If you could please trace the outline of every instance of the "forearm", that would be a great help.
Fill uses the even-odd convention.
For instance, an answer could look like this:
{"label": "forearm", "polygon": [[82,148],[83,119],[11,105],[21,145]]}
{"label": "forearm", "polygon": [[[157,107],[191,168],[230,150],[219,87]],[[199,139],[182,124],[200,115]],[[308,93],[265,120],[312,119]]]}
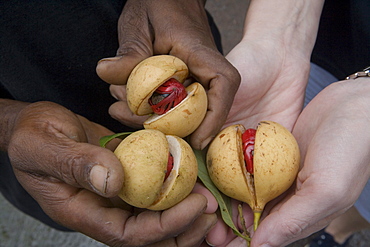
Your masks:
{"label": "forearm", "polygon": [[2,150],[6,151],[11,135],[13,128],[15,122],[19,112],[26,106],[29,104],[27,103],[17,101],[5,99],[0,99],[0,120],[1,118],[0,125],[0,150]]}
{"label": "forearm", "polygon": [[278,47],[284,47],[293,52],[297,51],[304,56],[309,59],[316,39],[321,13],[324,2],[324,0],[314,0],[310,1],[300,0],[286,0],[282,1],[270,0],[251,0],[247,15],[246,16],[244,30],[243,39],[252,39],[258,42],[262,40],[266,42],[272,42]]}

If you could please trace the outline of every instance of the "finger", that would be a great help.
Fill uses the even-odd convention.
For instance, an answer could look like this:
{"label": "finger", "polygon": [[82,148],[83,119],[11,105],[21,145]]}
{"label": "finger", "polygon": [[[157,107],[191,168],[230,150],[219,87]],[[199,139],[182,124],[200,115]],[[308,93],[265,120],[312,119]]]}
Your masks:
{"label": "finger", "polygon": [[116,239],[117,230],[112,230],[117,228],[122,229],[122,223],[127,218],[131,216],[130,212],[115,208],[114,209],[110,199],[101,197],[94,193],[87,190],[74,187],[52,178],[40,176],[32,176],[28,173],[17,170],[15,172],[19,180],[29,193],[39,204],[47,215],[51,217],[56,222],[72,230],[78,231],[98,240],[107,243],[107,239]]}
{"label": "finger", "polygon": [[109,113],[111,117],[117,120],[121,123],[127,126],[131,127],[135,129],[139,129],[143,128],[143,124],[145,120],[147,120],[148,116],[139,116],[133,113],[129,108],[127,104],[123,101],[118,101],[110,106],[109,109]]}
{"label": "finger", "polygon": [[107,58],[100,60],[97,66],[96,71],[100,78],[109,83],[118,85],[125,84],[129,75],[133,69],[139,62],[152,55],[153,55],[152,44],[153,37],[150,29],[150,25],[147,18],[145,6],[142,4],[135,4],[134,1],[128,1],[125,6],[118,22],[119,46],[117,53],[118,57]]}
{"label": "finger", "polygon": [[205,211],[205,213],[215,213],[218,207],[218,204],[216,199],[208,189],[204,187],[205,186],[199,183],[196,183],[193,189],[192,193],[196,193],[201,194],[207,198],[207,207]]}
{"label": "finger", "polygon": [[126,85],[111,85],[109,88],[111,95],[116,99],[122,101],[126,101]]}
{"label": "finger", "polygon": [[51,147],[49,152],[56,155],[53,157],[47,157],[48,164],[54,164],[54,168],[52,170],[46,164],[44,173],[48,173],[51,176],[57,178],[70,185],[81,188],[85,188],[106,197],[111,197],[116,196],[122,187],[124,176],[122,166],[120,162],[114,154],[110,150],[93,145],[84,143],[75,143],[67,148]]}
{"label": "finger", "polygon": [[201,149],[205,148],[218,133],[225,122],[233,101],[235,95],[240,83],[240,76],[236,69],[224,58],[216,52],[210,52],[208,53],[200,52],[189,59],[188,64],[191,71],[203,85],[207,89],[208,103],[208,108],[205,118],[197,130],[191,135],[190,142],[194,148]]}
{"label": "finger", "polygon": [[209,247],[210,245],[205,241],[203,241],[200,246],[201,247]]}
{"label": "finger", "polygon": [[[229,247],[244,246],[242,247],[248,246],[246,240],[245,240],[242,238],[235,235],[231,228],[229,228],[228,227],[226,236],[224,238],[224,242],[220,244],[213,244],[213,242],[209,242],[207,241],[209,245],[213,246],[222,247],[228,246]],[[208,237],[207,235],[207,239],[208,241]]]}
{"label": "finger", "polygon": [[[42,160],[55,164],[53,170],[44,165],[47,174],[57,178],[70,185],[84,188],[95,192],[103,196],[108,197],[116,196],[121,189],[124,177],[123,171],[121,163],[113,153],[108,149],[99,147],[98,144],[101,137],[112,134],[112,132],[102,126],[92,122],[81,116],[77,116],[85,131],[88,143],[76,142],[67,138],[60,138],[60,143],[64,142],[64,145],[51,145],[46,149],[57,154],[56,156],[51,156],[44,150],[39,152],[47,156]],[[112,148],[118,144],[118,140],[114,140],[106,146]]]}
{"label": "finger", "polygon": [[[291,199],[285,202],[278,210],[274,211],[262,220],[252,238],[252,246],[259,246],[262,244],[268,244],[271,246],[285,246],[299,239],[306,237],[316,231],[320,230],[328,224],[329,220],[333,218],[339,211],[327,198],[331,197],[329,190],[326,195],[321,187],[321,196],[316,196],[312,194],[306,195],[299,193],[291,197]],[[317,209],[318,205],[320,205],[320,210]]]}
{"label": "finger", "polygon": [[213,228],[217,221],[217,217],[216,214],[203,214],[197,219],[189,230],[182,234],[177,237],[177,240],[178,246],[198,246],[202,243],[205,238],[206,234]]}
{"label": "finger", "polygon": [[[94,144],[92,145],[100,146],[100,141],[102,137],[112,135],[115,133],[96,123],[90,121],[84,117],[77,115],[79,116],[77,116],[79,120],[84,127],[83,127],[86,134],[87,139],[87,143]],[[110,150],[114,150],[118,145],[121,141],[121,139],[117,139],[117,138],[112,140],[105,144],[105,148],[107,148]],[[76,140],[79,141],[81,140]]]}
{"label": "finger", "polygon": [[[44,149],[33,151],[39,155],[39,160],[35,161],[39,164],[36,171],[28,169],[24,172],[39,174],[46,177],[51,177],[59,180],[69,185],[80,188],[85,188],[106,197],[112,197],[117,195],[121,189],[124,177],[122,166],[120,162],[114,154],[110,150],[86,143],[76,143],[68,139],[60,146],[50,142],[49,145],[41,146]],[[22,161],[25,167],[30,162],[34,161]]]}
{"label": "finger", "polygon": [[150,245],[150,247],[175,246],[184,247],[188,246],[189,247],[193,247],[200,246],[204,240],[207,233],[214,225],[217,219],[215,214],[204,214],[195,220],[190,229],[174,238],[171,238],[154,244]]}
{"label": "finger", "polygon": [[[196,132],[192,136],[190,140],[192,146],[198,149],[204,148],[209,142],[219,131],[225,121],[232,104],[234,96],[240,83],[240,76],[238,72],[217,49],[212,34],[208,21],[206,12],[203,5],[195,5],[191,2],[181,2],[181,5],[174,3],[165,10],[171,10],[182,14],[174,15],[170,12],[165,15],[157,15],[153,17],[153,29],[156,36],[154,43],[155,53],[164,54],[171,54],[181,59],[188,65],[191,75],[206,88],[209,101],[207,114],[204,121]],[[168,23],[165,27],[163,29],[163,23]],[[191,9],[191,11],[184,11],[183,9]]]}
{"label": "finger", "polygon": [[[213,246],[226,246],[231,241],[237,237],[231,229],[231,228],[226,225],[222,219],[220,212],[218,210],[218,221],[212,229],[207,236],[207,243]],[[239,201],[233,200],[231,202],[232,213],[233,211],[232,218],[234,223],[239,230],[242,234],[247,228],[253,224],[253,213],[251,209],[248,205],[240,203]],[[242,204],[243,223],[239,214],[238,206]],[[241,241],[244,242],[246,241]]]}
{"label": "finger", "polygon": [[89,123],[93,126],[91,130],[97,130],[99,136],[107,131],[105,128],[102,129],[81,117],[76,117],[76,115],[64,108],[49,102],[50,103],[35,103],[29,106],[18,119],[18,123],[15,131],[17,134],[13,136],[8,152],[15,169],[22,171],[29,174],[37,174],[44,177],[52,177],[75,187],[85,188],[108,197],[116,196],[121,188],[123,181],[123,170],[120,162],[114,154],[110,150],[94,145],[85,142],[91,139],[98,140],[97,136],[86,136],[90,130],[84,131],[84,127],[91,127]]}
{"label": "finger", "polygon": [[[178,246],[184,246],[178,243],[190,241],[189,235],[194,234],[194,239],[190,239],[194,243],[200,243],[201,241],[209,230],[215,223],[216,217],[211,215],[201,216],[206,206],[206,199],[202,196],[198,194],[191,194],[184,200],[182,202],[167,210],[162,212],[155,212],[147,211],[140,214],[127,220],[126,227],[123,237],[123,239],[136,239],[135,244],[140,246],[146,243],[154,243],[164,239],[172,238],[178,236],[177,239]],[[146,233],[142,237],[138,239],[138,233]],[[185,234],[184,236],[180,236],[181,233]],[[199,217],[202,217],[198,220],[195,220]],[[190,225],[193,229],[190,229]],[[188,233],[184,233],[188,230]]]}
{"label": "finger", "polygon": [[[214,224],[215,216],[211,215],[201,216],[206,206],[206,200],[203,196],[195,194],[189,196],[180,203],[172,208],[162,212],[144,210],[140,213],[135,215],[128,211],[118,208],[114,208],[111,201],[87,190],[75,188],[60,182],[50,181],[49,179],[40,177],[37,183],[39,187],[31,187],[29,193],[34,196],[46,213],[54,220],[70,229],[80,232],[89,236],[110,246],[142,246],[159,242],[171,238],[172,242],[176,242],[173,238],[179,236],[183,233],[185,237],[181,237],[176,241],[179,243],[187,239],[192,241],[189,243],[200,243],[205,235]],[[189,235],[194,235],[194,239],[189,238]],[[191,245],[178,245],[181,246],[193,246]],[[191,225],[195,229],[190,229]]]}
{"label": "finger", "polygon": [[117,120],[123,124],[131,127],[137,129],[143,128],[143,122],[149,117],[147,116],[139,116],[133,113],[130,109],[127,102],[126,91],[126,86],[120,85],[111,85],[110,87],[110,91],[113,97],[114,97],[119,101],[111,105],[109,109],[109,113],[112,117],[113,118]]}
{"label": "finger", "polygon": [[206,240],[209,245],[214,246],[220,246],[226,242],[228,234],[229,227],[225,224],[221,217],[220,213],[218,211],[218,219],[215,225],[210,231],[207,235]]}
{"label": "finger", "polygon": [[246,240],[240,237],[237,237],[233,239],[225,246],[230,247],[243,247],[248,246],[248,244]]}

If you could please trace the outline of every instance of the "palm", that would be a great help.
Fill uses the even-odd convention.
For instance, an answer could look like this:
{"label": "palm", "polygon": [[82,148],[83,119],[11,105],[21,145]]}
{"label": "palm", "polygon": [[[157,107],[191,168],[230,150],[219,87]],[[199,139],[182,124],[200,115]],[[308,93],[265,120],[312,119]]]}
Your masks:
{"label": "palm", "polygon": [[363,81],[335,83],[321,91],[308,105],[300,115],[293,130],[300,147],[302,164],[302,168],[298,175],[295,190],[281,202],[275,206],[263,220],[254,235],[252,242],[256,245],[268,241],[274,246],[286,245],[296,240],[303,238],[324,227],[333,219],[348,209],[355,202],[368,180],[370,172],[369,161],[370,134],[368,130],[369,102],[368,96],[370,89],[365,78]]}
{"label": "palm", "polygon": [[[301,111],[304,97],[305,83],[308,77],[309,61],[300,58],[291,54],[286,50],[272,46],[265,46],[262,42],[257,44],[252,42],[242,41],[227,55],[227,59],[238,69],[242,79],[227,120],[226,125],[237,124],[243,124],[246,128],[255,127],[258,122],[262,120],[270,120],[278,122],[291,130],[292,130],[295,123]],[[245,243],[240,243],[241,238],[236,238],[226,246],[236,246],[245,245]],[[219,233],[215,231],[208,234],[208,240],[213,240]]]}
{"label": "palm", "polygon": [[[286,50],[273,47],[272,49],[260,43],[258,44],[246,41],[238,44],[227,56],[228,60],[238,69],[242,79],[239,89],[235,97],[234,102],[228,117],[226,125],[240,123],[247,127],[252,127],[262,120],[271,120],[279,122],[291,130],[301,110],[304,97],[305,82],[307,81],[309,64],[306,60],[296,57],[292,60],[293,55]],[[271,53],[276,55],[271,57]]]}

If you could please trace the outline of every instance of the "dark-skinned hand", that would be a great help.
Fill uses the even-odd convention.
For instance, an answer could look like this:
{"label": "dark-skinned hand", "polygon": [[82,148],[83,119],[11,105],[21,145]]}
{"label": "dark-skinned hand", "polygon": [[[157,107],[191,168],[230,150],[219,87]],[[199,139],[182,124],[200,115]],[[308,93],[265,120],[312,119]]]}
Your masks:
{"label": "dark-skinned hand", "polygon": [[102,79],[111,84],[111,92],[119,101],[111,106],[110,111],[111,116],[127,125],[139,127],[146,117],[133,116],[129,109],[125,100],[125,91],[124,86],[133,68],[141,61],[150,56],[161,54],[169,54],[180,58],[188,65],[192,78],[199,82],[206,88],[209,102],[206,117],[197,130],[191,135],[190,140],[191,145],[198,149],[204,148],[219,131],[225,121],[240,82],[240,77],[237,71],[217,50],[209,25],[204,5],[205,0],[191,0],[187,1],[175,0],[158,0],[154,1],[142,0],[128,0],[125,6],[118,23],[119,39],[119,47],[117,53],[117,57],[102,59],[97,66],[97,73]]}
{"label": "dark-skinned hand", "polygon": [[[50,102],[39,102],[13,108],[19,111],[7,122],[12,124],[9,133],[5,136],[10,139],[6,145],[13,168],[18,180],[22,185],[36,200],[47,214],[54,220],[64,226],[87,235],[110,246],[196,246],[200,245],[209,229],[214,225],[217,217],[213,214],[205,214],[207,203],[206,198],[199,194],[192,194],[173,208],[160,212],[131,208],[116,197],[121,188],[124,176],[121,164],[111,150],[98,146],[98,141],[101,137],[113,133],[107,129],[82,117],[77,115],[61,106]],[[11,104],[12,100],[5,103]],[[114,148],[114,142],[110,148]]]}

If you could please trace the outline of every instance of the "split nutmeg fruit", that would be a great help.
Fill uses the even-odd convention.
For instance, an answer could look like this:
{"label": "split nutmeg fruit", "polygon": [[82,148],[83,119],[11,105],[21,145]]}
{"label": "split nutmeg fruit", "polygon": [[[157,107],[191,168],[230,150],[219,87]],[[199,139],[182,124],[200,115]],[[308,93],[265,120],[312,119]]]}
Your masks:
{"label": "split nutmeg fruit", "polygon": [[149,129],[157,129],[168,135],[175,135],[180,137],[184,137],[192,133],[200,125],[204,118],[207,110],[207,98],[205,90],[201,84],[196,82],[185,88],[183,84],[188,76],[189,72],[185,63],[178,58],[170,55],[159,55],[150,57],[142,61],[134,68],[129,77],[127,83],[127,100],[129,108],[134,114],[142,116],[152,114],[144,123],[144,128]]}
{"label": "split nutmeg fruit", "polygon": [[172,207],[181,201],[190,194],[197,180],[197,171],[198,167],[195,155],[189,144],[178,136],[166,135],[157,130],[147,129],[134,132],[125,138],[118,146],[114,152],[120,161],[123,168],[125,177],[123,186],[119,195],[121,199],[133,206],[140,208],[145,208],[153,210],[163,210]]}
{"label": "split nutmeg fruit", "polygon": [[218,134],[210,145],[207,154],[207,166],[210,177],[218,189],[226,195],[230,197],[246,203],[251,207],[255,215],[254,224],[255,230],[259,223],[260,216],[266,204],[283,193],[292,185],[296,178],[299,169],[300,159],[300,154],[298,145],[294,137],[289,131],[279,124],[271,121],[263,121],[258,124],[257,130],[251,129],[246,130],[242,125],[233,125],[224,129]]}

